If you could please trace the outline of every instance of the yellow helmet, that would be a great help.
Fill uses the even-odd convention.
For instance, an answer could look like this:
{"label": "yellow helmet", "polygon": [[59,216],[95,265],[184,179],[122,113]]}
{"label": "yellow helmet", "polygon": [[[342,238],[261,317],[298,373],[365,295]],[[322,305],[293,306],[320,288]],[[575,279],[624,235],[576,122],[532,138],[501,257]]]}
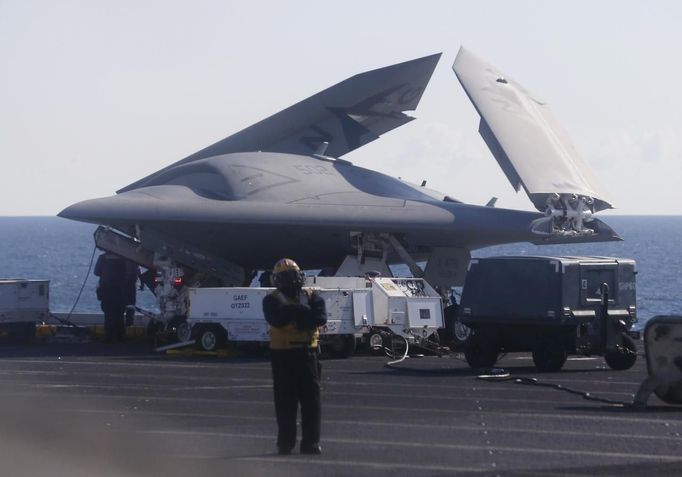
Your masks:
{"label": "yellow helmet", "polygon": [[272,284],[280,290],[299,291],[304,283],[305,279],[304,275],[297,263],[293,260],[288,258],[283,258],[274,265],[271,280]]}
{"label": "yellow helmet", "polygon": [[277,274],[285,271],[292,270],[297,271],[295,272],[300,272],[300,268],[297,263],[293,260],[288,258],[283,258],[276,263],[273,268],[273,274]]}

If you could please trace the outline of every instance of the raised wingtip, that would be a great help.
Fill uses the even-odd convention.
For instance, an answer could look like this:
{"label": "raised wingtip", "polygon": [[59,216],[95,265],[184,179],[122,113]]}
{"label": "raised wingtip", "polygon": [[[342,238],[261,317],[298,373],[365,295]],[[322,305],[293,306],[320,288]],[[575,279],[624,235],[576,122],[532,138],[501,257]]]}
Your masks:
{"label": "raised wingtip", "polygon": [[465,46],[460,46],[459,50],[453,63],[452,68],[458,76],[462,69],[467,67],[467,65],[474,64],[482,65],[484,67],[492,67],[488,63],[484,61],[470,50],[464,47]]}
{"label": "raised wingtip", "polygon": [[356,78],[359,77],[372,74],[377,74],[385,70],[396,69],[402,70],[417,67],[424,67],[427,71],[434,69],[439,60],[442,55],[442,52],[436,53],[393,64],[362,72],[355,75],[341,83],[347,82]]}

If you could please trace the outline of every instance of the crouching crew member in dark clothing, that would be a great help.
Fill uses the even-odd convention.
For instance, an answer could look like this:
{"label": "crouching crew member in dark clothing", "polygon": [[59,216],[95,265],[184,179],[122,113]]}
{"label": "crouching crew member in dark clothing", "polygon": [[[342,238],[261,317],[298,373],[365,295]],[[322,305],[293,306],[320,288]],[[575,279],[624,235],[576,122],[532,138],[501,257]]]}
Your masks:
{"label": "crouching crew member in dark clothing", "polygon": [[263,307],[265,318],[270,325],[270,343],[275,407],[278,426],[277,446],[280,454],[290,454],[296,443],[296,426],[298,403],[301,407],[302,435],[299,451],[303,454],[320,454],[321,399],[320,395],[319,328],[327,322],[324,299],[316,292],[302,289],[304,276],[297,264],[292,259],[281,259],[274,267],[271,278],[276,290],[264,298]]}

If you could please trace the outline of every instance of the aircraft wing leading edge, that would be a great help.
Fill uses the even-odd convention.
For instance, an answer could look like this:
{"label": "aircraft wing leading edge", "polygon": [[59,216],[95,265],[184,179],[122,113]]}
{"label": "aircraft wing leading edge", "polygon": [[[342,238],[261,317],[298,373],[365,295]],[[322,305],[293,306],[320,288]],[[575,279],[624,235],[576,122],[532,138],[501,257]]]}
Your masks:
{"label": "aircraft wing leading edge", "polygon": [[536,208],[542,212],[547,210],[549,197],[559,194],[583,196],[592,200],[594,212],[612,207],[611,202],[579,154],[568,136],[556,120],[548,106],[520,85],[462,47],[453,65],[453,70],[481,117],[479,132],[516,191],[523,187]]}
{"label": "aircraft wing leading edge", "polygon": [[403,112],[415,110],[429,81],[441,54],[428,56],[359,74],[345,80],[189,156],[121,189],[119,193],[145,186],[151,179],[164,172],[179,165],[206,158],[230,153],[262,151],[309,155],[317,152],[324,143],[328,143],[323,154],[330,157],[339,157],[376,139],[383,134],[414,119]]}

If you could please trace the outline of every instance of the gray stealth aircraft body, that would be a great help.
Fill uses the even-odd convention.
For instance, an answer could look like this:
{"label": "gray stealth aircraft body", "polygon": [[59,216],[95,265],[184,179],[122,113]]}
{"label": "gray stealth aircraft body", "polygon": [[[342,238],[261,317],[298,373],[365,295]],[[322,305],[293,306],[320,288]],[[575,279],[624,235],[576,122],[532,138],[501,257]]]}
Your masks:
{"label": "gray stealth aircraft body", "polygon": [[[428,260],[427,270],[437,263],[456,269],[433,281],[461,285],[471,250],[492,245],[525,241],[539,244],[620,240],[607,224],[591,216],[593,212],[612,207],[543,102],[465,49],[461,49],[452,68],[481,117],[480,133],[517,191],[523,187],[540,213],[465,204],[449,196],[350,163],[339,157],[414,119],[403,112],[415,110],[441,54],[429,56],[356,75],[122,189],[114,196],[78,202],[62,211],[59,216],[111,227],[137,239],[146,250],[171,256],[178,247],[191,250],[193,255],[216,257],[239,272],[268,269],[281,257],[292,257],[306,269],[336,267],[351,256],[359,261],[378,249],[386,263],[404,262],[406,252],[413,260]],[[178,254],[177,261],[192,265]]]}

